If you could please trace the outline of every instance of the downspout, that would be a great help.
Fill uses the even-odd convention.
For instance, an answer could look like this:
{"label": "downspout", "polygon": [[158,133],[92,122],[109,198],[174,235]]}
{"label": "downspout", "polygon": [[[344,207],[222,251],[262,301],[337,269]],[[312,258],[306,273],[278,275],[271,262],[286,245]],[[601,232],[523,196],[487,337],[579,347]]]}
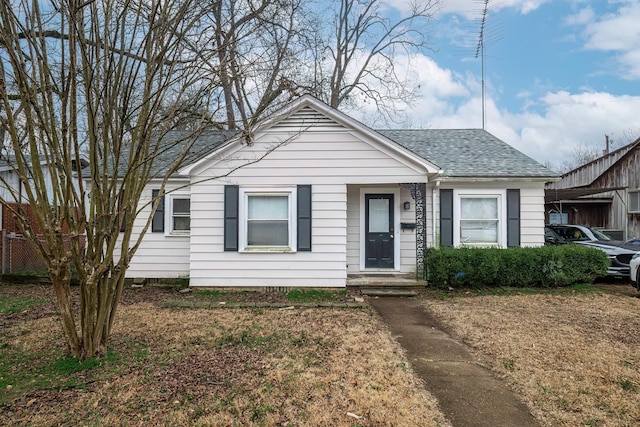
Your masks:
{"label": "downspout", "polygon": [[441,180],[437,179],[434,186],[432,196],[432,243],[434,247],[439,247],[438,235],[437,226],[437,219],[436,212],[440,213],[437,208],[438,204],[436,200],[439,192],[440,186],[440,181]]}
{"label": "downspout", "polygon": [[[432,192],[432,247],[439,247],[438,235],[437,226],[437,217],[436,212],[440,212],[437,209],[438,204],[437,200],[440,187],[440,180],[436,178],[435,183]],[[427,257],[426,256],[426,250],[429,249],[425,247],[424,259],[424,279],[428,284],[429,277]]]}

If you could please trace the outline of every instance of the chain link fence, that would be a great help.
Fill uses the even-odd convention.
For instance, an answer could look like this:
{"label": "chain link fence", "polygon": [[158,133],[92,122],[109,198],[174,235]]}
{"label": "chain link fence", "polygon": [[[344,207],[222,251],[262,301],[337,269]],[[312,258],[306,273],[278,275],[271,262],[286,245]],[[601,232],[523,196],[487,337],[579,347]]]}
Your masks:
{"label": "chain link fence", "polygon": [[[21,234],[13,232],[7,232],[3,229],[2,234],[2,274],[22,274],[47,275],[47,268],[44,262],[25,237]],[[69,236],[64,236],[65,246],[69,245]],[[81,244],[84,248],[84,236],[81,236]]]}

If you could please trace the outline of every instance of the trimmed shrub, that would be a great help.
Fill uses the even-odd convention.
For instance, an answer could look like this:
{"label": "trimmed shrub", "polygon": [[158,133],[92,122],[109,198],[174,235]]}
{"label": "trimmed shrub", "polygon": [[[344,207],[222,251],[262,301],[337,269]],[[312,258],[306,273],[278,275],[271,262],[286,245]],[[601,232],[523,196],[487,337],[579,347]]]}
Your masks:
{"label": "trimmed shrub", "polygon": [[468,247],[452,248],[429,248],[426,254],[427,280],[431,286],[438,288],[458,287],[469,288],[504,287],[553,287],[568,286],[579,283],[591,283],[595,278],[605,276],[609,265],[609,259],[603,251],[578,245],[560,245],[554,246],[505,248],[472,248]]}

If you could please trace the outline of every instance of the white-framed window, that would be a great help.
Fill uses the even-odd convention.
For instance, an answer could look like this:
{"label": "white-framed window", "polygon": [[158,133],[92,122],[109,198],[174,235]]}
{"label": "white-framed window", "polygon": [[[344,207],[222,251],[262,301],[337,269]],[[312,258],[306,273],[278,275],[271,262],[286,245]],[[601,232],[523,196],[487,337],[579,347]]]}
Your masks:
{"label": "white-framed window", "polygon": [[628,212],[636,213],[640,213],[640,190],[635,190],[633,191],[629,191],[628,194]]}
{"label": "white-framed window", "polygon": [[240,196],[240,219],[239,234],[241,251],[295,251],[296,222],[295,217],[296,187],[284,187],[282,188],[242,188]]}
{"label": "white-framed window", "polygon": [[168,233],[173,235],[188,234],[190,233],[190,195],[183,193],[169,193],[165,202],[167,203],[167,211],[166,219],[168,222],[165,227]]}
{"label": "white-framed window", "polygon": [[506,211],[504,191],[489,191],[470,190],[466,191],[457,191],[454,200],[454,217],[459,219],[454,223],[454,245],[479,246],[506,246]]}

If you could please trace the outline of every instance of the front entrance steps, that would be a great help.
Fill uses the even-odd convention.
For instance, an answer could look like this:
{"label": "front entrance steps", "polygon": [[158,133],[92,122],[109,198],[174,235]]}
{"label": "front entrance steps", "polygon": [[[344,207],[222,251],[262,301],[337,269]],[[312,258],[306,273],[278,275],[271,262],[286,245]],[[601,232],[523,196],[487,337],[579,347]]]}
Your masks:
{"label": "front entrance steps", "polygon": [[417,295],[417,290],[425,287],[425,282],[416,280],[415,274],[383,273],[362,273],[360,274],[349,274],[347,280],[347,288],[358,289],[363,295],[372,296],[412,297]]}

